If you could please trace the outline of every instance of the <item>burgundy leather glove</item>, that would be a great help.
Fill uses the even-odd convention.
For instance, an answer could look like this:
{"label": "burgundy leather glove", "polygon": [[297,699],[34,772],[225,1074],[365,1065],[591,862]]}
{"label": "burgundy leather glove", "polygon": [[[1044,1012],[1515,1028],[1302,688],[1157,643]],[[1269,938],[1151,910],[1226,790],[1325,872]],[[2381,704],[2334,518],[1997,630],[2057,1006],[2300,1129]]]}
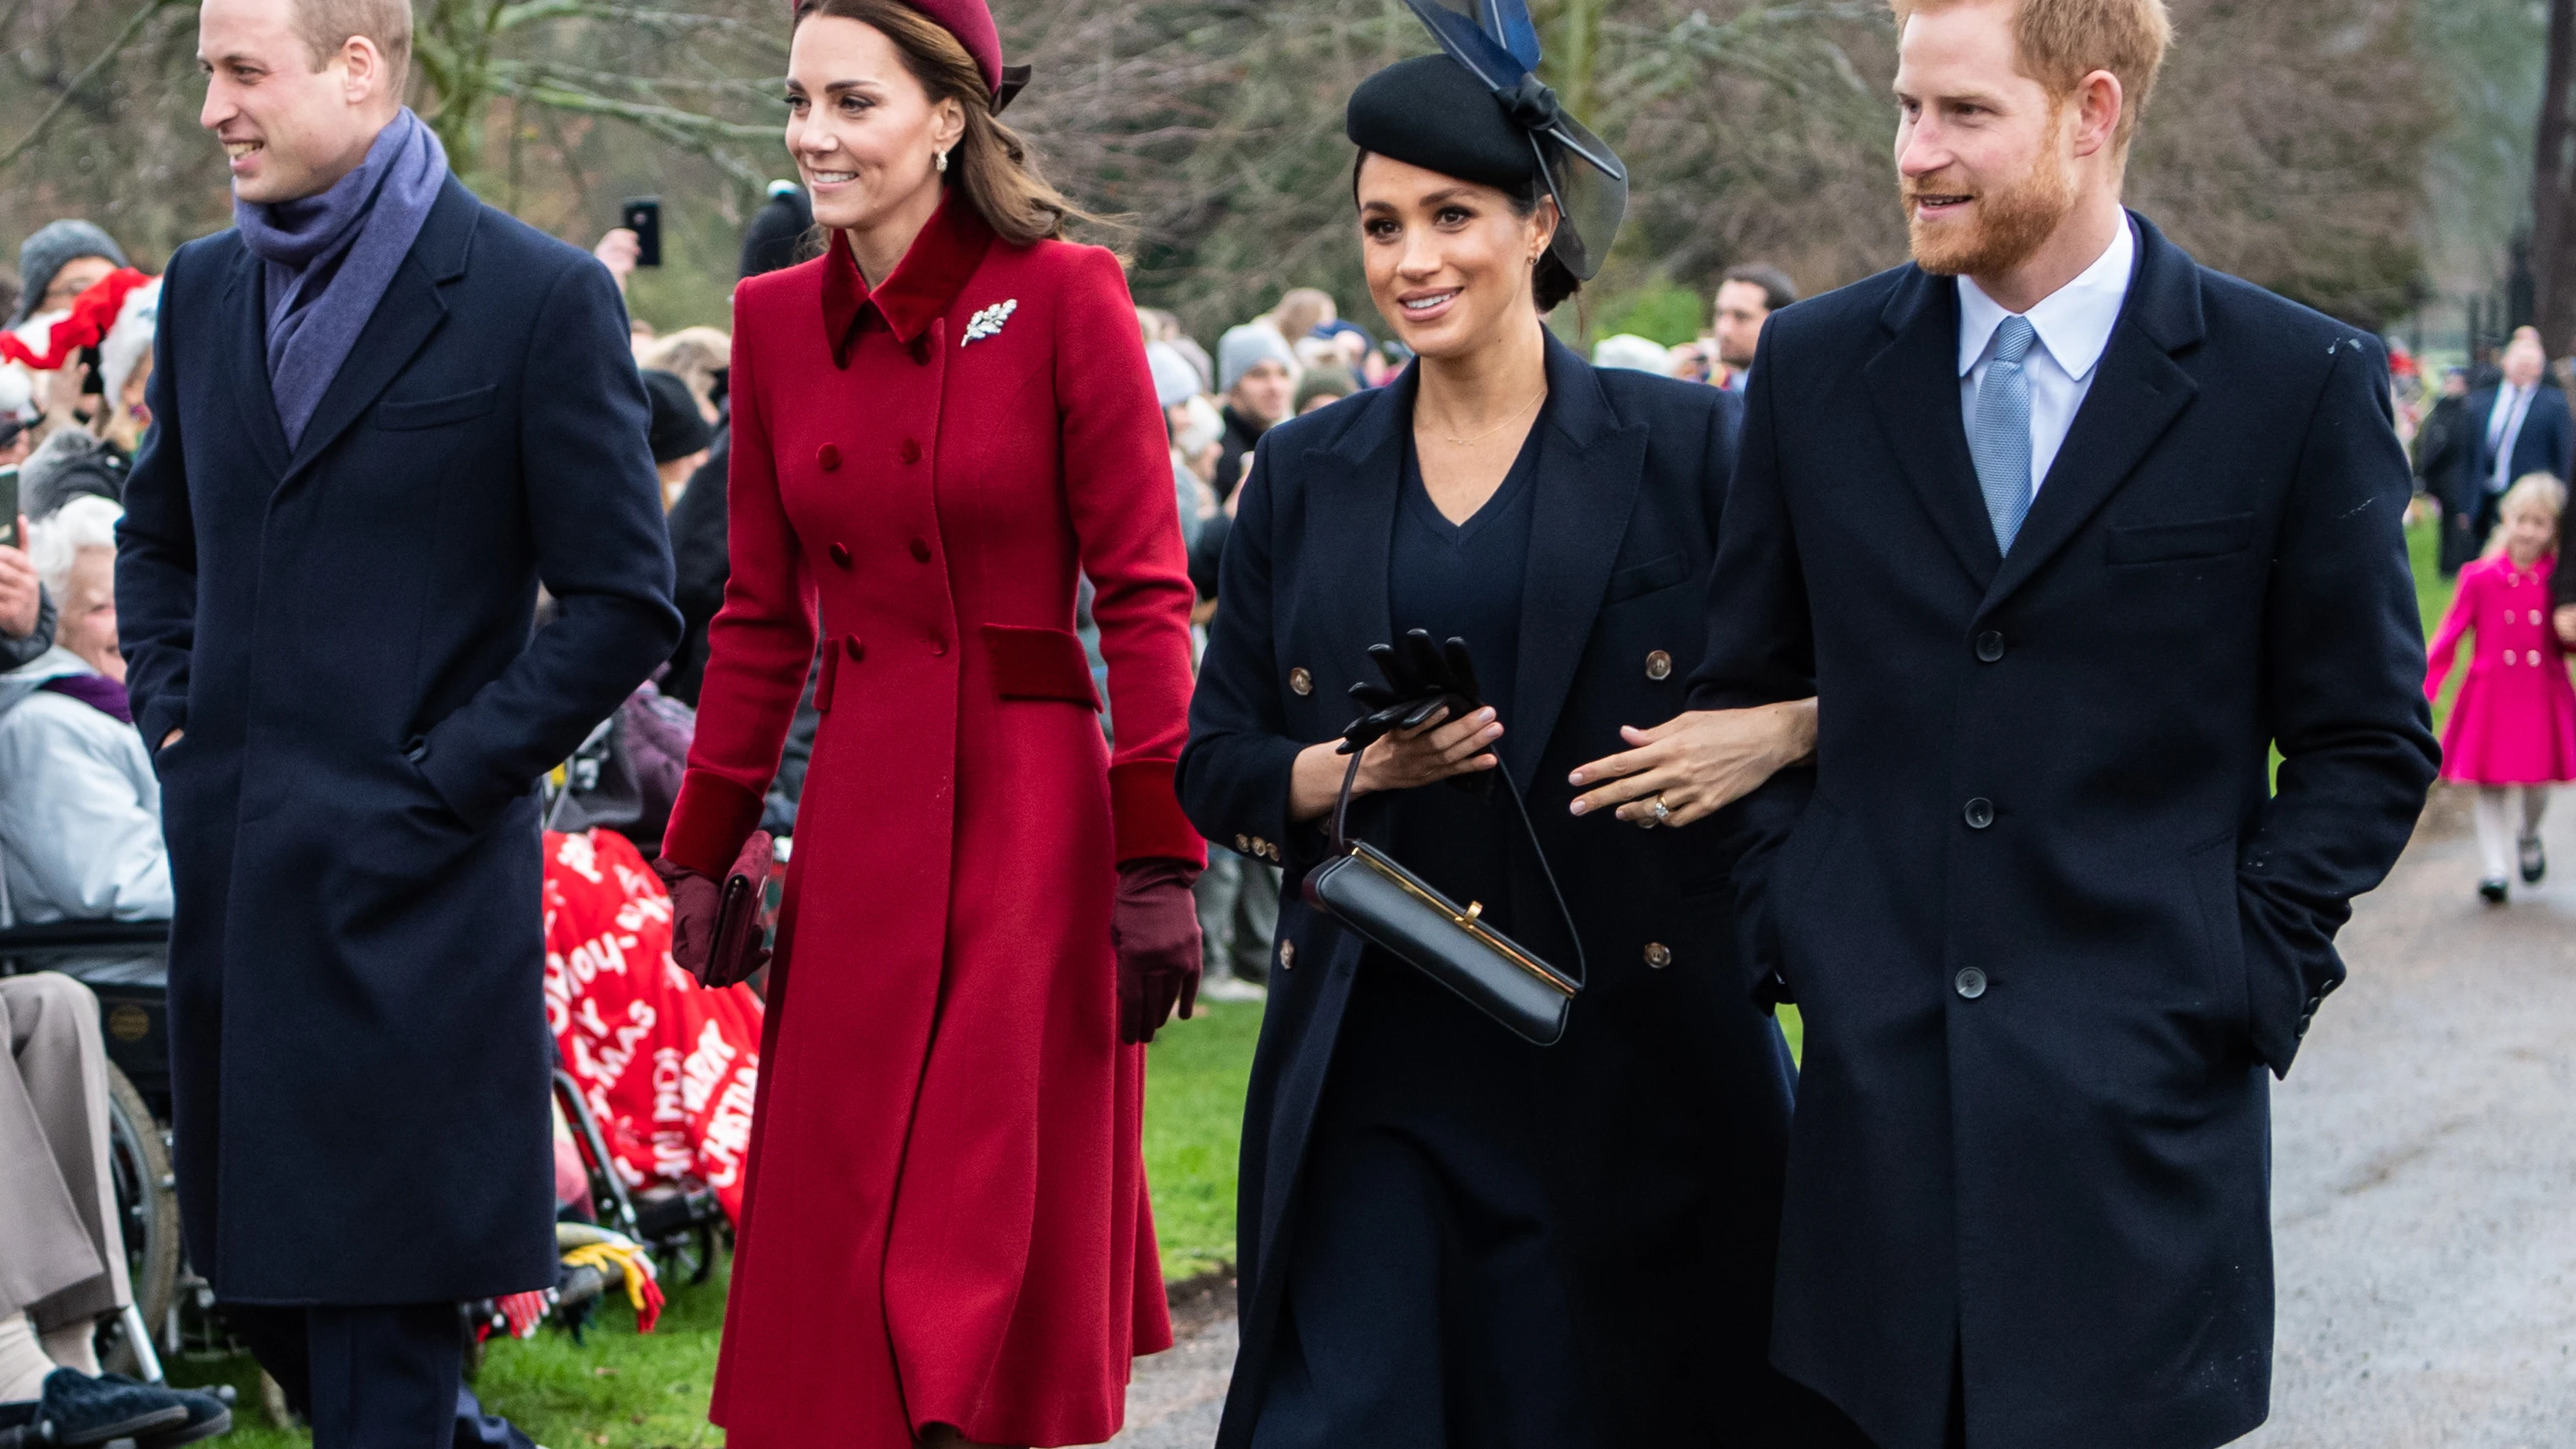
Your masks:
{"label": "burgundy leather glove", "polygon": [[767,831],[752,833],[727,876],[745,876],[751,886],[739,919],[728,924],[721,918],[725,884],[658,856],[651,864],[673,899],[672,959],[703,987],[727,987],[744,980],[767,963],[769,957],[761,896],[769,878],[774,845]]}
{"label": "burgundy leather glove", "polygon": [[1191,887],[1201,867],[1178,859],[1150,858],[1121,863],[1112,919],[1113,944],[1117,957],[1117,988],[1121,1041],[1131,1044],[1149,1042],[1177,1005],[1181,1018],[1191,1017],[1202,974],[1201,937]]}
{"label": "burgundy leather glove", "polygon": [[721,882],[657,856],[650,864],[673,900],[672,953],[675,963],[694,978],[704,981],[708,974],[721,898]]}

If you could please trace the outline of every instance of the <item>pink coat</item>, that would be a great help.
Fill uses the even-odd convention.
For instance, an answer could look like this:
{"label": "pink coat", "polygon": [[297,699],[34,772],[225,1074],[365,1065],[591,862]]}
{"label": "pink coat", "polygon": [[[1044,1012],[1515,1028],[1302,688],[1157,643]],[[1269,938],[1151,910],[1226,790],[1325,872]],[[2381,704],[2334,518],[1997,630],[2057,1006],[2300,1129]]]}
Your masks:
{"label": "pink coat", "polygon": [[2556,560],[2546,557],[2529,569],[2516,569],[2508,556],[2473,561],[2460,572],[2456,595],[2431,646],[2426,691],[2428,700],[2438,696],[2463,634],[2474,634],[2473,652],[2444,736],[2443,779],[2492,785],[2551,783],[2576,779],[2576,689],[2571,689],[2566,656],[2551,626],[2550,579]]}

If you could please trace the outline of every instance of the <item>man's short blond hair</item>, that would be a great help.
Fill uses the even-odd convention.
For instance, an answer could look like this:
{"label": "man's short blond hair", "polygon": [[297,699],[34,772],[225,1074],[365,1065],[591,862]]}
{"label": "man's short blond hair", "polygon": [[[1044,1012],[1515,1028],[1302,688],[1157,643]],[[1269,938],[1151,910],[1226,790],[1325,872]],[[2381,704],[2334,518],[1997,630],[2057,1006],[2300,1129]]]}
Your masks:
{"label": "man's short blond hair", "polygon": [[[2171,39],[2171,21],[2165,0],[2017,0],[2014,27],[2020,69],[2059,95],[2071,94],[2092,71],[2106,70],[2120,81],[2124,107],[2113,140],[2124,149],[2145,109]],[[1899,32],[1913,14],[1946,8],[1969,0],[1890,0]]]}
{"label": "man's short blond hair", "polygon": [[406,88],[413,36],[413,18],[409,0],[290,0],[295,32],[306,45],[313,66],[317,71],[329,63],[351,37],[364,37],[373,43],[386,62],[388,81],[398,104]]}

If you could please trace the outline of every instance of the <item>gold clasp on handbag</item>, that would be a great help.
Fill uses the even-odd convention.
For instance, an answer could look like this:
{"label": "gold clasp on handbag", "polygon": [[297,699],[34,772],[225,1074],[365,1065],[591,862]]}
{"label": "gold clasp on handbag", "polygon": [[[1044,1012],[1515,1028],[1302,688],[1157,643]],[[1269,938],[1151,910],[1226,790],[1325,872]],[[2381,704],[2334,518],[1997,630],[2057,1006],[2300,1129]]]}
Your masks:
{"label": "gold clasp on handbag", "polygon": [[1472,922],[1478,920],[1481,915],[1482,907],[1480,902],[1471,902],[1465,914],[1465,921]]}

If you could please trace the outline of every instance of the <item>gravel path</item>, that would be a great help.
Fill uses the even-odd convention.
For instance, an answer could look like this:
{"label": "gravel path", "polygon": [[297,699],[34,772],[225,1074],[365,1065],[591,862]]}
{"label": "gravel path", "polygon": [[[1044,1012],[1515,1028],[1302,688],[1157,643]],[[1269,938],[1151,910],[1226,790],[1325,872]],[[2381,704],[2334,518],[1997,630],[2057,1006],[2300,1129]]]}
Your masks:
{"label": "gravel path", "polygon": [[[2561,873],[2499,910],[2475,899],[2476,857],[2461,799],[2444,789],[2389,884],[2361,902],[2342,939],[2352,978],[2320,1015],[2290,1078],[2275,1093],[2275,1214],[2280,1298],[2273,1419],[2240,1449],[2563,1449],[2576,1443],[2576,792],[2562,802],[2544,832]],[[1177,1348],[1139,1363],[1120,1449],[1208,1449],[1237,1343],[1230,1289],[1192,1291],[1176,1307]]]}

